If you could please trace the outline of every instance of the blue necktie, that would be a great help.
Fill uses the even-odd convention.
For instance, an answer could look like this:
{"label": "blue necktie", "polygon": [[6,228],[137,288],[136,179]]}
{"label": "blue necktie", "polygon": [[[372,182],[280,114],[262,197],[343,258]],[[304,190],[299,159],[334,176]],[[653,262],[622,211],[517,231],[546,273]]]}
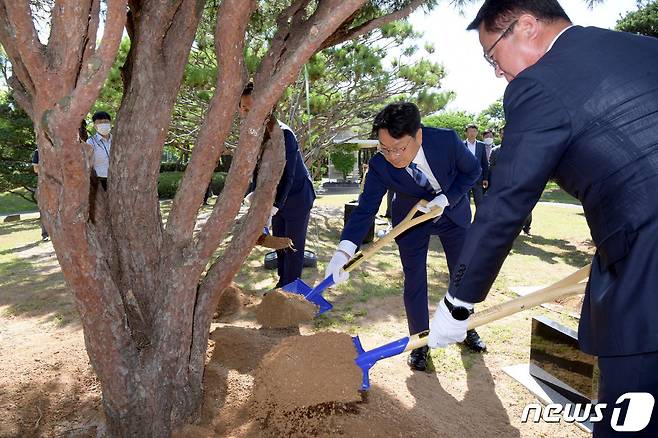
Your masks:
{"label": "blue necktie", "polygon": [[411,162],[407,168],[409,169],[411,177],[419,186],[427,191],[432,194],[436,194],[437,193],[434,189],[429,181],[428,177],[426,175],[422,170],[418,168],[416,163]]}

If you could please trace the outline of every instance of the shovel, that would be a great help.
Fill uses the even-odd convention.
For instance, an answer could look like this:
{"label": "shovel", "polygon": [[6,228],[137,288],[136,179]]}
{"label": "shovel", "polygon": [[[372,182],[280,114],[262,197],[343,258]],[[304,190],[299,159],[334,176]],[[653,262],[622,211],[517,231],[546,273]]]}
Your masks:
{"label": "shovel", "polygon": [[[475,313],[469,320],[468,329],[472,329],[532,307],[564,297],[584,293],[586,283],[580,283],[589,277],[591,265],[589,264],[574,273],[551,285],[534,292],[491,307],[481,312]],[[418,348],[426,346],[428,341],[429,330],[397,340],[368,351],[364,351],[358,335],[352,338],[357,351],[356,364],[363,370],[363,378],[361,390],[366,391],[370,386],[368,373],[370,368],[379,360]]]}
{"label": "shovel", "polygon": [[[420,200],[409,212],[403,221],[393,228],[389,233],[372,244],[367,248],[356,253],[354,257],[343,266],[343,270],[347,272],[351,272],[368,258],[408,229],[431,219],[439,217],[442,213],[443,209],[437,206],[419,216],[414,218],[415,214],[420,211],[419,207],[425,207],[428,201]],[[334,284],[333,275],[330,275],[313,288],[300,279],[298,279],[284,286],[283,290],[287,292],[301,294],[305,299],[320,307],[316,316],[321,314],[331,309],[334,306],[326,300],[322,295],[323,292]]]}

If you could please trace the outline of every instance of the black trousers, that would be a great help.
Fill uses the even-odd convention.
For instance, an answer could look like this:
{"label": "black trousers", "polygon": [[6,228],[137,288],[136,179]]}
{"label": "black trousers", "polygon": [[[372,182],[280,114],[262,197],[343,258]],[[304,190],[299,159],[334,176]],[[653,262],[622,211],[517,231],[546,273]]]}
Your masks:
{"label": "black trousers", "polygon": [[275,236],[291,238],[295,249],[289,249],[277,250],[277,267],[279,279],[276,287],[282,287],[301,277],[303,267],[304,259],[305,242],[310,215],[310,210],[298,212],[293,216],[277,214],[272,218],[272,234]]}
{"label": "black trousers", "polygon": [[484,189],[482,186],[481,182],[477,182],[469,191],[469,194],[472,198],[475,205],[477,207],[482,200],[484,195]]}
{"label": "black trousers", "polygon": [[[599,396],[599,403],[606,403],[607,407],[603,410],[604,420],[594,424],[594,438],[621,437],[658,437],[658,352],[654,352],[627,356],[598,357],[600,373]],[[632,428],[632,423],[636,423],[647,417],[640,414],[648,409],[650,404],[645,400],[639,398],[630,402],[622,401],[617,405],[617,400],[625,394],[630,392],[648,393],[652,395],[655,403],[652,410],[649,424],[641,431],[620,431],[619,427]],[[614,410],[618,411],[617,418],[613,418]],[[619,429],[614,431],[613,424]]]}
{"label": "black trousers", "polygon": [[404,302],[410,335],[429,329],[428,289],[427,276],[427,258],[429,246],[430,235],[438,235],[445,254],[450,278],[452,276],[468,230],[457,225],[444,215],[436,222],[429,221],[418,225],[404,233],[396,239],[404,274]]}

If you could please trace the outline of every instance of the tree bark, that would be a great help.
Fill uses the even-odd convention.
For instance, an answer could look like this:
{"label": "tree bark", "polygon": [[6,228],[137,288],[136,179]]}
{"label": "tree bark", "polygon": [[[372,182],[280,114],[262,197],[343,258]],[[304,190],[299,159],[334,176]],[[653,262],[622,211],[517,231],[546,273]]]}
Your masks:
{"label": "tree bark", "polygon": [[[107,0],[103,38],[97,46],[94,37],[99,26],[100,0],[56,0],[52,15],[51,36],[46,46],[38,40],[28,1],[0,1],[0,40],[13,66],[10,82],[18,101],[32,117],[40,155],[39,205],[66,281],[76,300],[90,362],[101,382],[108,434],[123,437],[167,437],[173,428],[196,417],[202,398],[202,380],[211,316],[221,293],[238,271],[266,221],[283,166],[283,134],[277,125],[263,147],[262,140],[267,120],[286,87],[295,80],[302,66],[367,0],[321,1],[312,15],[305,13],[309,0],[297,0],[285,12],[275,41],[255,77],[254,107],[240,125],[240,137],[222,194],[205,226],[195,236],[194,228],[203,193],[222,152],[244,83],[243,36],[251,13],[258,3],[254,0],[224,0],[220,7],[215,34],[216,53],[220,67],[216,93],[211,102],[166,226],[161,217],[156,187],[161,155],[173,108],[205,0]],[[117,53],[125,25],[132,43],[122,74],[126,90],[115,120],[107,191],[101,189],[92,174],[92,151],[79,137],[80,122],[98,95]],[[262,164],[252,206],[234,232],[227,250],[202,274],[219,245],[232,228],[259,153]]]}

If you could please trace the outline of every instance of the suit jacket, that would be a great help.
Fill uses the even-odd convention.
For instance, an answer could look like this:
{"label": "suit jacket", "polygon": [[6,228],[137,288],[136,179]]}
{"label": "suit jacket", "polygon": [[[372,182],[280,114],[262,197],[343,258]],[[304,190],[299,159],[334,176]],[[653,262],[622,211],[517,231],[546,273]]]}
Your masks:
{"label": "suit jacket", "polygon": [[[430,168],[441,187],[442,192],[448,199],[450,205],[443,213],[456,224],[465,228],[469,226],[471,217],[470,208],[466,194],[480,174],[480,168],[475,158],[464,146],[454,130],[423,127],[423,149]],[[392,203],[392,220],[394,225],[400,222],[414,205],[421,199],[432,200],[434,196],[421,187],[414,181],[405,168],[399,169],[391,165],[380,152],[370,160],[363,191],[359,198],[359,205],[351,214],[341,236],[341,240],[348,240],[358,245],[361,244],[379,208],[383,197],[389,189],[396,192]]]}
{"label": "suit jacket", "polygon": [[291,128],[279,121],[280,126],[283,131],[285,146],[285,166],[280,180],[278,184],[274,202],[274,206],[278,207],[281,215],[285,217],[291,217],[301,213],[306,214],[312,207],[313,202],[316,196],[309,172],[305,165],[296,137]]}
{"label": "suit jacket", "polygon": [[493,170],[497,162],[498,157],[500,152],[500,145],[496,145],[498,146],[493,146],[489,157],[489,185],[490,187],[492,183],[491,179],[493,178],[491,176],[493,172]]}
{"label": "suit jacket", "polygon": [[541,195],[547,181],[553,177],[563,189],[580,200],[597,250],[580,319],[579,340],[583,351],[603,356],[636,354],[658,350],[658,221],[658,39],[576,25],[563,33],[548,52],[534,65],[521,72],[507,87],[504,98],[506,125],[504,141],[492,173],[493,184],[478,209],[478,214],[467,236],[450,289],[451,294],[465,301],[478,302],[485,298],[526,217]]}
{"label": "suit jacket", "polygon": [[[480,165],[481,169],[481,174],[476,183],[481,186],[483,180],[489,180],[489,161],[486,150],[486,144],[480,141],[476,140],[476,146],[475,157]],[[467,140],[464,140],[463,144],[468,150]]]}

